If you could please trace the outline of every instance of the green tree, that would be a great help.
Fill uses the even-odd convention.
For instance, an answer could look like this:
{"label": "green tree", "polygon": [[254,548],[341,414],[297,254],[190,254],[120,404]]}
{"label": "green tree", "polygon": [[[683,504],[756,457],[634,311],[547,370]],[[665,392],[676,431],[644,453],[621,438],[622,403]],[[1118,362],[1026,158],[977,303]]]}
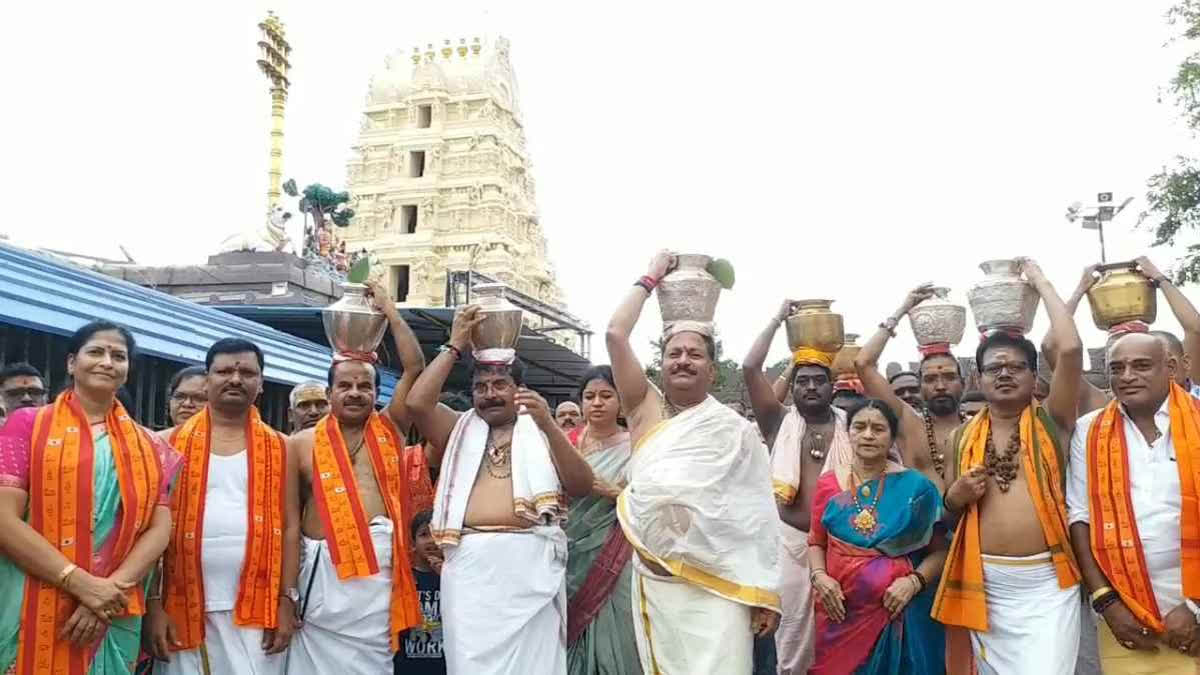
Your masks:
{"label": "green tree", "polygon": [[308,184],[302,191],[298,191],[294,180],[290,180],[283,186],[286,193],[293,197],[301,196],[299,207],[306,217],[311,216],[318,225],[324,225],[325,218],[329,218],[335,225],[342,227],[348,226],[354,214],[353,210],[344,205],[351,199],[347,191],[337,192],[319,183]]}
{"label": "green tree", "polygon": [[[1152,246],[1174,245],[1180,235],[1194,231],[1200,223],[1200,160],[1188,155],[1178,155],[1172,165],[1164,167],[1150,178],[1147,185],[1147,210],[1140,215],[1140,222],[1149,226],[1154,236]],[[1181,62],[1166,88],[1192,133],[1200,132],[1200,50],[1194,50]],[[1167,22],[1177,30],[1176,40],[1181,39],[1193,43],[1200,38],[1200,0],[1183,0],[1167,12]],[[1188,244],[1174,271],[1175,283],[1200,282],[1200,243]]]}

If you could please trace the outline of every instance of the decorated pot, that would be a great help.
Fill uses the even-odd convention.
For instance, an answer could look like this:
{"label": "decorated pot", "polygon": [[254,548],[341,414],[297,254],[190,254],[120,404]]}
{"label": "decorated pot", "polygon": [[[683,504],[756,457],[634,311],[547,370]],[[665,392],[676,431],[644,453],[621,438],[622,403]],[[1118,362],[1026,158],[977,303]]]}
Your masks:
{"label": "decorated pot", "polygon": [[365,294],[368,286],[355,283],[341,283],[342,297],[322,310],[322,320],[327,340],[335,353],[356,353],[365,354],[372,353],[378,348],[387,329],[387,321],[385,316],[374,309]]}
{"label": "decorated pot", "polygon": [[696,254],[681,254],[676,256],[676,267],[661,279],[657,287],[657,296],[664,325],[668,325],[681,321],[690,321],[708,323],[713,321],[721,289],[720,283],[705,269],[712,260],[711,256]]}
{"label": "decorated pot", "polygon": [[516,349],[522,326],[523,311],[505,297],[508,287],[501,283],[476,285],[472,287],[472,303],[478,305],[484,319],[472,329],[471,338],[473,347],[476,351],[494,349]]}
{"label": "decorated pot", "polygon": [[1010,259],[984,261],[980,266],[986,276],[968,290],[968,300],[977,327],[981,333],[996,330],[1025,334],[1031,330],[1040,297],[1030,283],[1020,277],[1020,262]]}
{"label": "decorated pot", "polygon": [[1150,324],[1155,321],[1157,309],[1157,292],[1149,280],[1136,271],[1136,264],[1132,262],[1122,262],[1099,266],[1098,270],[1101,274],[1101,278],[1087,293],[1095,325],[1105,331],[1118,324],[1138,320]]}
{"label": "decorated pot", "polygon": [[854,365],[854,361],[861,349],[861,345],[855,344],[859,334],[846,333],[844,337],[844,344],[841,349],[837,352],[832,364],[831,369],[834,375],[839,377],[856,375],[856,370]]}
{"label": "decorated pot", "polygon": [[786,320],[786,328],[789,347],[793,353],[803,347],[827,353],[837,353],[843,346],[845,338],[842,316],[830,311],[833,300],[818,299],[796,301],[793,313]]}
{"label": "decorated pot", "polygon": [[945,287],[936,287],[932,289],[934,295],[919,304],[908,312],[910,326],[919,346],[935,344],[958,344],[963,339],[966,319],[966,308],[952,303],[948,300],[949,289]]}

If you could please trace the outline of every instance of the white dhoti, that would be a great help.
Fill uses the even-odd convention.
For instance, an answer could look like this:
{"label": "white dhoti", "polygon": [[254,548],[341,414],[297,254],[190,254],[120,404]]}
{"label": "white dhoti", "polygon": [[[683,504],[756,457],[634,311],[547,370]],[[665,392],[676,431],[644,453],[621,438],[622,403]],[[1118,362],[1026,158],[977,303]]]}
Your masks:
{"label": "white dhoti", "polygon": [[506,675],[513,674],[566,675],[566,580],[567,541],[563,530],[556,526],[541,526],[517,532],[465,532],[456,546],[448,547],[441,575],[441,607],[444,636],[444,652],[449,675]]}
{"label": "white dhoti", "polygon": [[169,675],[282,675],[285,671],[285,653],[267,655],[262,647],[263,633],[262,629],[238,627],[233,624],[233,611],[211,611],[205,613],[205,642],[202,648],[171,653],[169,663],[156,663],[154,672]]}
{"label": "white dhoti", "polygon": [[814,625],[813,602],[808,553],[808,534],[782,522],[780,528],[780,548],[781,578],[780,595],[782,606],[782,614],[775,635],[778,675],[806,675],[814,660]]}
{"label": "white dhoti", "polygon": [[289,675],[308,675],[316,673],[336,673],[340,675],[375,675],[392,671],[393,664],[389,633],[392,584],[392,522],[384,516],[377,516],[370,522],[369,529],[380,572],[369,577],[340,580],[334,567],[326,541],[302,537],[301,605],[305,610],[303,627],[291,641],[288,669]]}
{"label": "white dhoti", "polygon": [[653,573],[634,555],[632,599],[635,635],[643,674],[690,675],[705,673],[728,675],[750,675],[753,669],[753,635],[749,630],[752,608],[747,605],[728,600],[677,577],[664,577]]}
{"label": "white dhoti", "polygon": [[983,555],[983,571],[989,630],[985,632],[971,631],[971,640],[979,675],[1003,675],[1033,673],[1049,675],[1071,675],[1075,670],[1079,646],[1082,607],[1079,587],[1061,588],[1049,553],[1023,557]]}

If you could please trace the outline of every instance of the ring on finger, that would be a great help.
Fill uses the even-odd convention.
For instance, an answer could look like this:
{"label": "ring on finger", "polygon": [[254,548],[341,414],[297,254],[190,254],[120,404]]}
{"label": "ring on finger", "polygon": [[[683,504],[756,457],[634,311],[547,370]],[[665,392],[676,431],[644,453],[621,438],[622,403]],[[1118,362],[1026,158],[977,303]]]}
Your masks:
{"label": "ring on finger", "polygon": [[1132,649],[1135,647],[1135,643],[1132,641],[1124,641],[1120,644],[1126,648],[1128,649]]}

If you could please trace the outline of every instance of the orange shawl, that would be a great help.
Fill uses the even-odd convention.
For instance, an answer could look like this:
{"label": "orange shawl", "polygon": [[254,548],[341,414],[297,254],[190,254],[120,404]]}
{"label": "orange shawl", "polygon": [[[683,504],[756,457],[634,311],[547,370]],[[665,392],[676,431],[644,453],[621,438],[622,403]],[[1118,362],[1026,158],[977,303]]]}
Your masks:
{"label": "orange shawl", "polygon": [[[341,580],[371,576],[380,572],[349,454],[337,420],[333,415],[326,415],[314,429],[312,495],[326,535],[331,560]],[[391,650],[398,650],[400,633],[422,621],[408,550],[409,496],[406,470],[402,462],[404,444],[392,424],[373,411],[364,428],[364,442],[374,475],[383,497],[387,514],[393,524],[392,583],[390,618]]]}
{"label": "orange shawl", "polygon": [[[1060,465],[1057,451],[1058,441],[1051,432],[1053,423],[1046,412],[1034,403],[1022,413],[1019,422],[1022,467],[1033,505],[1038,515],[1061,588],[1068,588],[1078,583],[1080,574],[1069,540],[1063,490],[1063,469]],[[978,501],[967,508],[955,531],[932,610],[933,618],[949,626],[959,626],[978,631],[988,631],[986,599],[984,585]],[[963,430],[958,447],[958,467],[959,475],[984,462],[986,442],[990,426],[990,416],[985,406]]]}
{"label": "orange shawl", "polygon": [[[246,550],[234,613],[234,625],[272,629],[276,627],[281,580],[286,452],[284,437],[261,421],[257,408],[250,407],[246,427],[249,505]],[[173,531],[166,553],[166,568],[163,600],[166,612],[177,628],[182,650],[195,649],[204,641],[204,595],[201,556],[204,506],[207,487],[211,432],[210,411],[207,406],[181,426],[171,438],[171,444],[184,455],[183,466],[171,495]]]}
{"label": "orange shawl", "polygon": [[432,509],[435,495],[430,469],[423,444],[417,444],[405,448],[404,453],[408,484],[410,495],[410,518],[423,511]]}
{"label": "orange shawl", "polygon": [[[1124,431],[1124,419],[1115,399],[1098,415],[1088,434],[1088,486],[1091,521],[1091,549],[1098,565],[1125,604],[1141,623],[1160,633],[1165,631],[1161,610],[1157,605],[1147,570],[1131,501],[1128,465],[1129,460]],[[1200,426],[1200,404],[1173,382],[1168,397],[1171,438],[1175,451],[1182,495],[1180,521],[1183,592],[1186,598],[1200,597]]]}
{"label": "orange shawl", "polygon": [[[94,447],[88,419],[72,390],[60,394],[53,404],[42,407],[35,417],[31,446],[29,497],[29,524],[80,569],[92,572],[93,471]],[[163,468],[148,434],[134,423],[120,403],[115,401],[106,418],[121,497],[121,518],[112,560],[122,561],[151,522],[152,512],[158,501]],[[79,604],[70,594],[27,574],[22,611],[22,625],[15,672],[25,675],[84,674],[89,670],[93,648],[74,648],[69,642],[58,638],[58,631]],[[131,590],[127,616],[143,615],[145,606],[141,587]]]}

